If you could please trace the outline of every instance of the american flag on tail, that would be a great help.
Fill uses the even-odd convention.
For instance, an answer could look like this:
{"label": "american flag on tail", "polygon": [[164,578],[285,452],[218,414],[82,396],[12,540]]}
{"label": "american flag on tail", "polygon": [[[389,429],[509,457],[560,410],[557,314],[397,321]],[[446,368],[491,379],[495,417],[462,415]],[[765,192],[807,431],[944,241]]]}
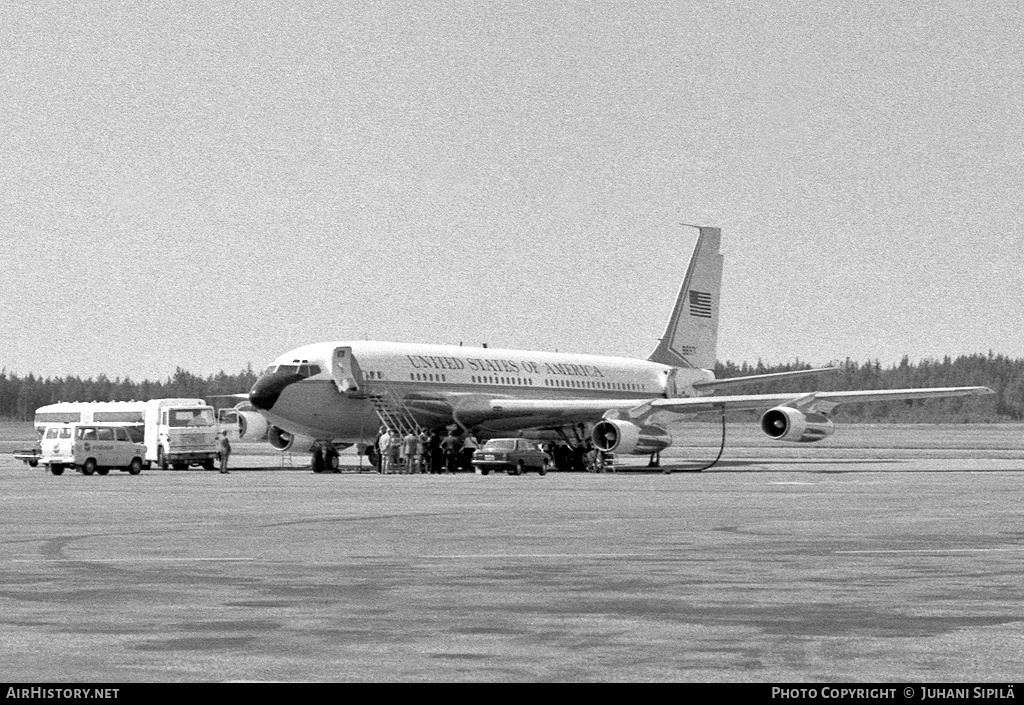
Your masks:
{"label": "american flag on tail", "polygon": [[712,318],[712,298],[710,293],[693,290],[689,290],[689,307],[691,316],[706,318]]}

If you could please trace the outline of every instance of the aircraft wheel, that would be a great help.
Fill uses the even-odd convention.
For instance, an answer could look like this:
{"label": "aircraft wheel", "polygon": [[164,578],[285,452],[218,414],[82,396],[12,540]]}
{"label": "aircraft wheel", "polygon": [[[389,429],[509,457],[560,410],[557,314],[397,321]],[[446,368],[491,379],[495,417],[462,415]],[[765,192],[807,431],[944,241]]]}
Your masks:
{"label": "aircraft wheel", "polygon": [[38,460],[28,460],[28,465],[33,468],[37,467],[38,465]]}
{"label": "aircraft wheel", "polygon": [[131,462],[128,470],[129,474],[133,475],[137,475],[141,473],[143,466],[143,464],[140,458],[134,458]]}
{"label": "aircraft wheel", "polygon": [[63,474],[64,470],[64,465],[60,464],[50,464],[50,472],[54,475],[58,476]]}
{"label": "aircraft wheel", "polygon": [[312,451],[311,458],[311,466],[313,473],[322,473],[324,470],[324,465],[319,448],[317,448]]}
{"label": "aircraft wheel", "polygon": [[91,476],[95,473],[97,468],[96,463],[94,459],[88,459],[82,467],[82,471],[83,475],[87,475]]}

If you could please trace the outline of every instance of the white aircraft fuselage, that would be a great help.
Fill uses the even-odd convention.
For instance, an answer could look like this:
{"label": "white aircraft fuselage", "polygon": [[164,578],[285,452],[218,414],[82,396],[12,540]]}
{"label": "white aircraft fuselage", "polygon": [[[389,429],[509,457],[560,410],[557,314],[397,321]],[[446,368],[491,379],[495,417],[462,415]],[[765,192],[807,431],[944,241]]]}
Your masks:
{"label": "white aircraft fuselage", "polygon": [[[401,399],[423,427],[440,427],[469,420],[460,418],[460,406],[471,416],[474,401],[501,399],[592,400],[621,400],[623,406],[631,406],[653,398],[695,395],[691,384],[714,379],[711,370],[679,369],[650,361],[619,357],[490,348],[367,341],[313,343],[282,354],[269,366],[250,392],[250,403],[272,424],[290,433],[342,443],[369,443],[378,435],[381,422],[374,399]],[[483,437],[509,431],[512,426],[494,419],[473,426]],[[528,421],[518,418],[514,426],[521,429]],[[338,363],[337,351],[343,351],[343,364]],[[543,419],[537,419],[538,426],[550,425]]]}

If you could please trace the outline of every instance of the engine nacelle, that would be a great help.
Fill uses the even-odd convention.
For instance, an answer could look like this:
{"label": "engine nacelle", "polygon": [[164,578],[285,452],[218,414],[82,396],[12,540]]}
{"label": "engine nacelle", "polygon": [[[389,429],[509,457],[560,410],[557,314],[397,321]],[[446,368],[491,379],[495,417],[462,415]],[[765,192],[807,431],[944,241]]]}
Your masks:
{"label": "engine nacelle", "polygon": [[302,435],[290,433],[276,426],[270,426],[267,436],[268,441],[276,450],[300,453],[310,452],[316,444],[315,439]]}
{"label": "engine nacelle", "polygon": [[218,411],[219,430],[227,432],[230,440],[235,441],[243,440],[247,442],[258,442],[266,440],[269,426],[265,418],[259,413],[253,410],[249,402],[243,402],[232,408],[223,408]]}
{"label": "engine nacelle", "polygon": [[240,411],[238,415],[239,439],[249,442],[264,441],[267,437],[269,426],[265,418],[257,412],[245,411]]}
{"label": "engine nacelle", "polygon": [[668,432],[658,426],[639,426],[627,421],[606,419],[596,425],[591,438],[598,450],[618,453],[644,455],[660,451],[672,444],[672,437]]}
{"label": "engine nacelle", "polygon": [[761,418],[761,429],[769,436],[777,440],[792,442],[817,442],[829,437],[834,431],[835,427],[831,420],[822,414],[814,413],[806,414],[792,407],[780,406],[767,410]]}

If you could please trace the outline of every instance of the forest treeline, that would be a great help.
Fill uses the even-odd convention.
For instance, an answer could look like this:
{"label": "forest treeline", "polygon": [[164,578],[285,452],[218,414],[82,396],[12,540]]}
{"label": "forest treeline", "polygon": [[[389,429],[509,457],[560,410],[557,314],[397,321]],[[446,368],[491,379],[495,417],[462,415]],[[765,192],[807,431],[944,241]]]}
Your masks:
{"label": "forest treeline", "polygon": [[134,381],[128,377],[111,379],[103,374],[85,379],[75,376],[48,378],[37,377],[30,373],[23,377],[0,370],[0,419],[30,421],[38,407],[62,401],[144,401],[156,398],[206,398],[218,407],[235,405],[236,400],[226,398],[209,399],[214,396],[247,393],[258,377],[251,366],[236,374],[228,374],[222,371],[204,378],[178,368],[172,376],[163,381]]}
{"label": "forest treeline", "polygon": [[[837,372],[802,379],[752,386],[742,391],[752,393],[767,393],[792,391],[964,386],[984,385],[994,389],[995,395],[968,398],[843,405],[836,412],[843,421],[918,423],[1018,421],[1024,419],[1024,359],[1013,359],[991,352],[938,360],[927,359],[913,364],[906,357],[899,363],[886,368],[877,361],[857,362],[849,359],[837,364]],[[29,374],[23,377],[0,370],[0,419],[30,421],[36,408],[60,401],[121,401],[171,397],[206,398],[218,406],[230,406],[234,400],[211,397],[248,392],[258,376],[250,366],[235,375],[221,371],[203,378],[179,368],[164,381],[134,381],[127,377],[111,379],[103,374],[85,379],[75,376],[44,378]],[[725,362],[716,364],[715,377],[724,378],[811,368],[798,360],[792,363],[773,365]]]}

